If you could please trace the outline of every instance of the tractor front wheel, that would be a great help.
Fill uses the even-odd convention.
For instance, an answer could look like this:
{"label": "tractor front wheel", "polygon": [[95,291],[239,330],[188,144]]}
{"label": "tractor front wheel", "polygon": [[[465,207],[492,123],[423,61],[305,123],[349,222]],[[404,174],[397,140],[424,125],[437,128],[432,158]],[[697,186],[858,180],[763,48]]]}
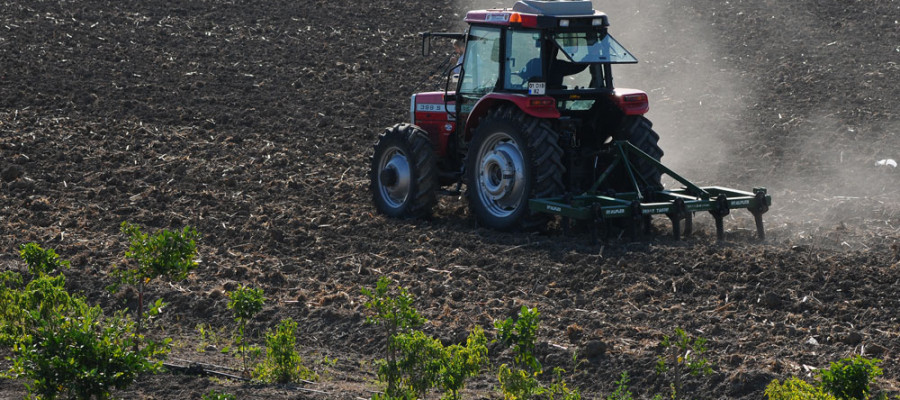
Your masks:
{"label": "tractor front wheel", "polygon": [[467,187],[466,194],[471,209],[480,225],[503,231],[542,229],[549,219],[549,215],[533,213],[529,210],[528,199],[562,195],[564,190],[563,177],[565,169],[562,163],[563,151],[558,142],[559,137],[548,121],[531,117],[512,105],[505,105],[489,112],[481,121],[475,131],[467,153],[465,178]]}
{"label": "tractor front wheel", "polygon": [[390,217],[403,218],[421,218],[430,216],[436,201],[437,180],[435,156],[427,132],[416,126],[408,124],[398,124],[382,132],[376,145],[371,164],[370,178],[373,201],[378,211]]}

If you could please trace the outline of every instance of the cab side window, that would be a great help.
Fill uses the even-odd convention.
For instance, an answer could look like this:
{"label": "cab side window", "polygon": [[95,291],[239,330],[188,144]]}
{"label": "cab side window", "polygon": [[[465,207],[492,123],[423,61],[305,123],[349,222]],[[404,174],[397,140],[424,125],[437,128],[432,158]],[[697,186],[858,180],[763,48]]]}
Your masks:
{"label": "cab side window", "polygon": [[539,31],[531,30],[510,30],[507,34],[507,47],[509,55],[506,60],[506,69],[505,73],[506,81],[504,87],[511,90],[527,90],[528,82],[542,79],[541,50],[541,35]]}
{"label": "cab side window", "polygon": [[500,29],[491,27],[472,27],[469,33],[469,37],[464,58],[462,81],[460,85],[460,93],[481,96],[493,90],[499,77],[500,43]]}

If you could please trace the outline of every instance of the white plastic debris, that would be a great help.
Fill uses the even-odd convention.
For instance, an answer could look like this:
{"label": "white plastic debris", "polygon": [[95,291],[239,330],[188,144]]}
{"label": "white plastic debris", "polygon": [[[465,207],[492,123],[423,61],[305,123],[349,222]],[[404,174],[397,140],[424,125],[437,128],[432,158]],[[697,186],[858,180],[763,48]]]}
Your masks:
{"label": "white plastic debris", "polygon": [[898,162],[893,159],[884,159],[876,162],[876,166],[887,166],[895,168],[898,166]]}

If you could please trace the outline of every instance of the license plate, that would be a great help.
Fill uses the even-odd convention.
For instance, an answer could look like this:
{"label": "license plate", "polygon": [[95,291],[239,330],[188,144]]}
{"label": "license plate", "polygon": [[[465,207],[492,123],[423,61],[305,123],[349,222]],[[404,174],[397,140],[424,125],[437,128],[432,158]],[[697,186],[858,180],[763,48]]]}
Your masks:
{"label": "license plate", "polygon": [[544,95],[546,92],[546,82],[528,82],[528,95]]}

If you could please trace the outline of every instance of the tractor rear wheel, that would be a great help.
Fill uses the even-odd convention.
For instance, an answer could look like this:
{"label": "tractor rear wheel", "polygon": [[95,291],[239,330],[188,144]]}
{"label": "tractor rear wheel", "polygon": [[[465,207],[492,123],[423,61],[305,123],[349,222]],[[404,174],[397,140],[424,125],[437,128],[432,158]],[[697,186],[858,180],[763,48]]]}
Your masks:
{"label": "tractor rear wheel", "polygon": [[494,229],[506,231],[517,230],[535,230],[543,228],[549,219],[549,215],[530,212],[528,199],[556,196],[564,193],[563,176],[565,169],[562,162],[563,151],[558,142],[560,137],[548,121],[528,116],[513,105],[504,105],[489,112],[481,121],[475,131],[467,153],[465,169],[466,195],[471,209],[479,224]]}
{"label": "tractor rear wheel", "polygon": [[436,201],[437,180],[435,156],[427,132],[416,126],[408,124],[399,124],[387,129],[379,136],[371,163],[370,178],[373,201],[378,211],[391,217],[402,218],[421,218],[430,216]]}
{"label": "tractor rear wheel", "polygon": [[[628,140],[633,145],[659,162],[664,153],[658,144],[659,136],[652,128],[652,123],[646,118],[642,116],[631,116],[624,119],[621,134],[622,139]],[[630,157],[629,159],[635,169],[635,173],[640,176],[643,180],[651,189],[658,190],[663,188],[661,181],[662,174],[657,166],[640,157]]]}

